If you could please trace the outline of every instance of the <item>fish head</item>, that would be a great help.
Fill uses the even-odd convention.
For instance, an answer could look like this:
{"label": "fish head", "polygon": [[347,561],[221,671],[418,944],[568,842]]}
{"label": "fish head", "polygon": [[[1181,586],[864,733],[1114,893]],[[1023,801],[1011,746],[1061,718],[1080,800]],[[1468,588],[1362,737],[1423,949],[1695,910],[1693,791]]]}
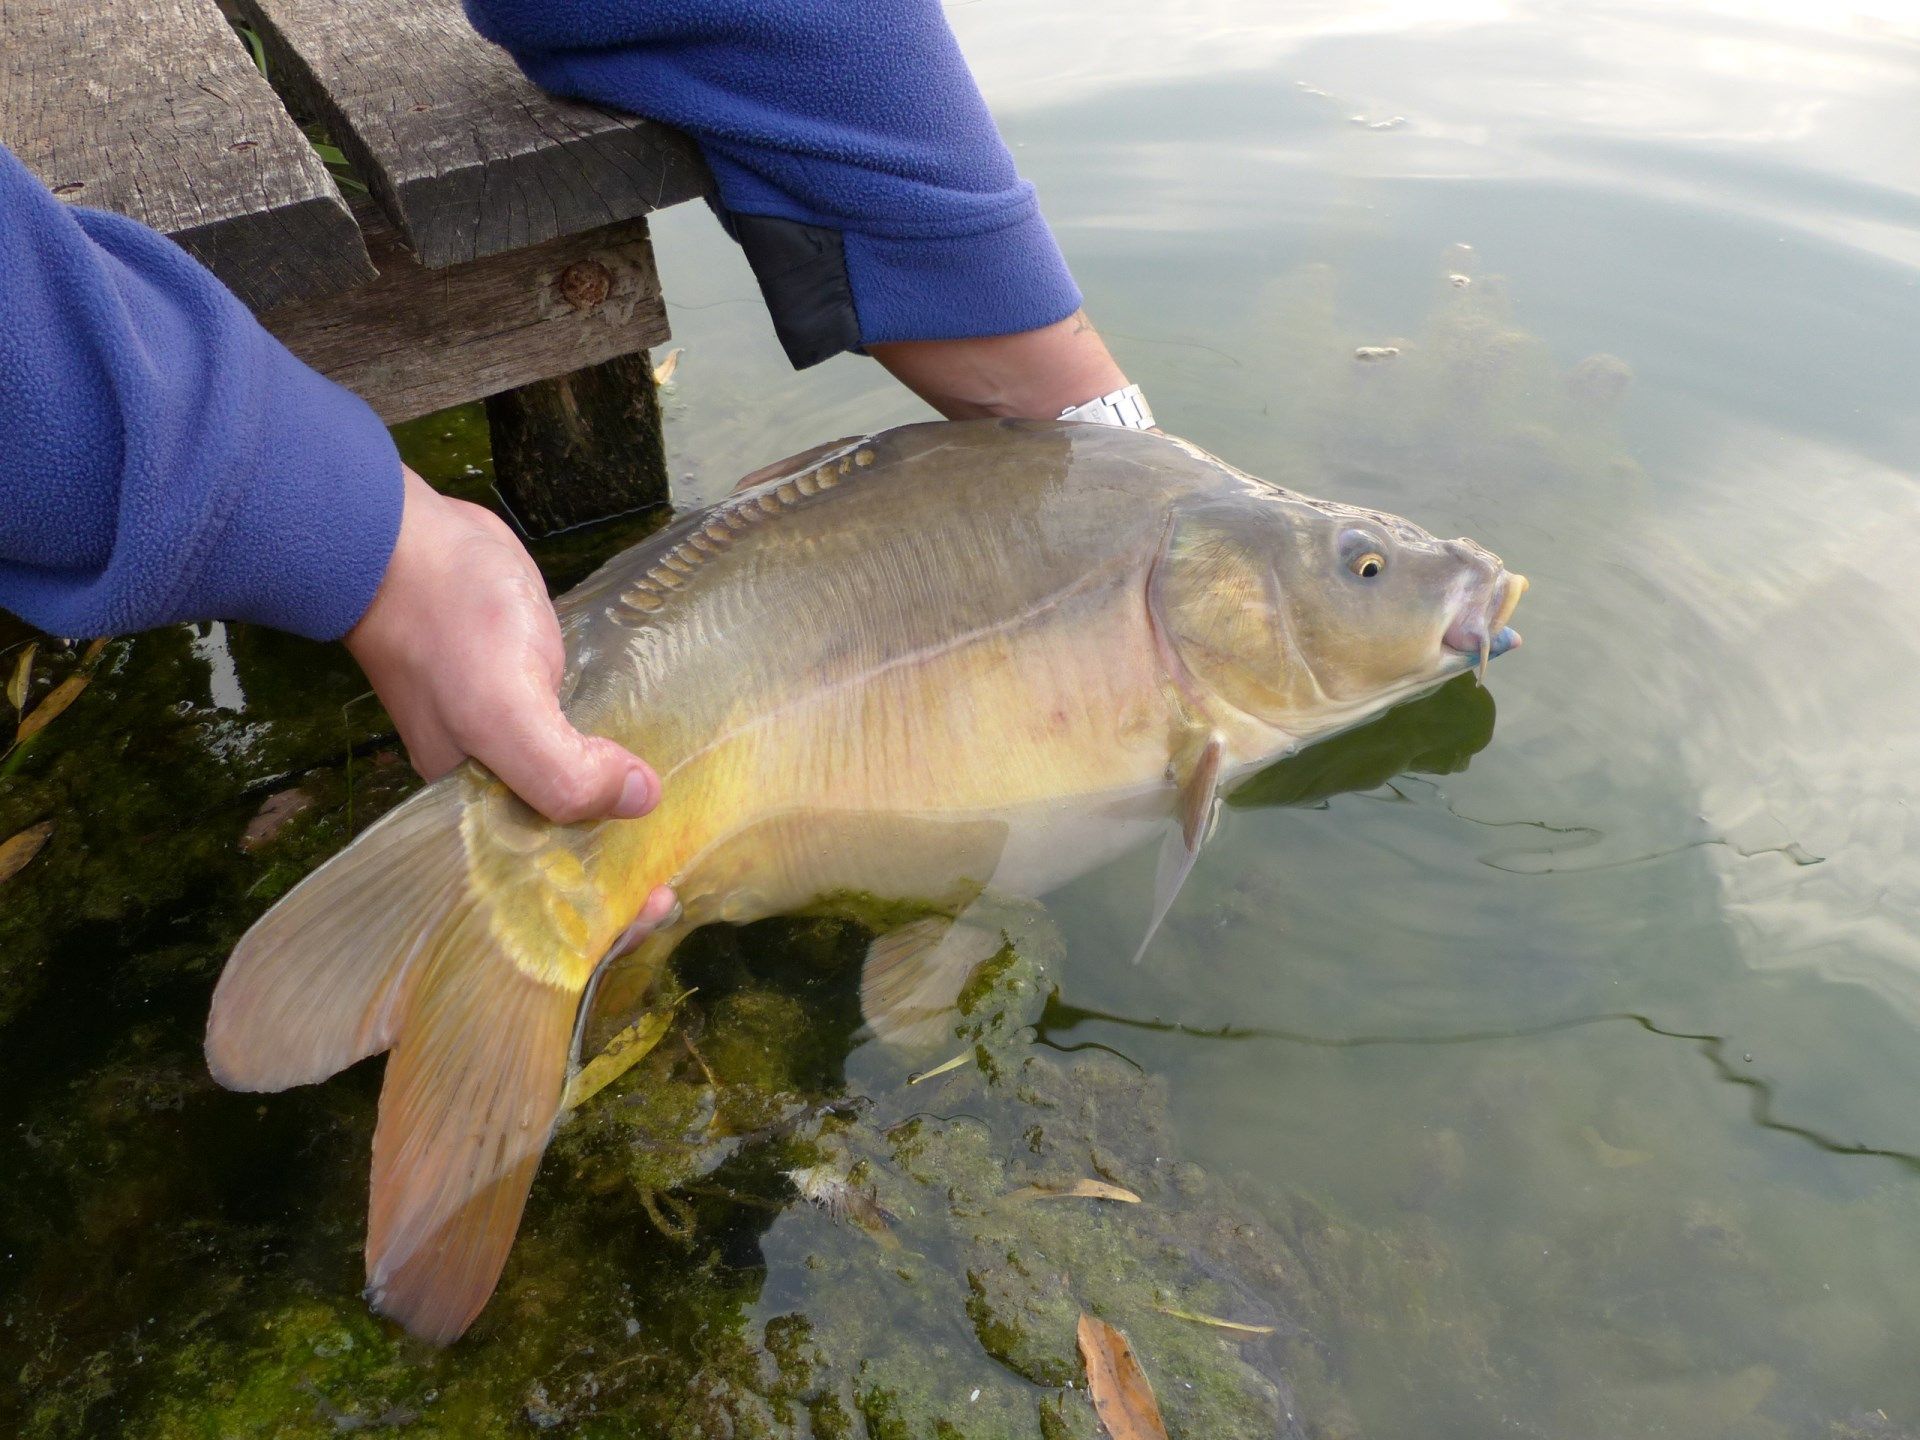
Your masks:
{"label": "fish head", "polygon": [[1477,670],[1521,643],[1508,622],[1529,582],[1471,539],[1442,540],[1396,515],[1310,499],[1263,485],[1258,490],[1200,507],[1176,519],[1149,596],[1158,629],[1185,681],[1207,702],[1222,703],[1301,744],[1355,725],[1466,670]]}

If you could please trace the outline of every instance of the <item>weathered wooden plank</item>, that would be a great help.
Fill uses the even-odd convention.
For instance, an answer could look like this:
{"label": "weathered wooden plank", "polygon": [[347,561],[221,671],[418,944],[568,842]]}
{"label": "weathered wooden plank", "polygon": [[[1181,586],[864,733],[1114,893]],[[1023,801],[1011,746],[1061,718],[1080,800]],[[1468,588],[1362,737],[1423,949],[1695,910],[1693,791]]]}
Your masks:
{"label": "weathered wooden plank", "polygon": [[529,534],[543,535],[670,502],[660,408],[649,356],[643,351],[491,397],[487,405],[496,483],[507,505]]}
{"label": "weathered wooden plank", "polygon": [[369,202],[361,198],[353,206],[380,274],[377,281],[343,295],[273,310],[262,320],[294,353],[328,376],[361,394],[389,424],[592,365],[660,343],[670,335],[645,221],[632,220],[518,251],[437,270],[424,269]]}
{"label": "weathered wooden plank", "polygon": [[234,0],[265,40],[276,84],[324,121],[425,266],[445,266],[604,226],[704,193],[709,182],[695,146],[674,132],[645,120],[547,96],[523,76],[506,53],[477,35],[454,0]]}
{"label": "weathered wooden plank", "polygon": [[178,240],[255,309],[341,290],[371,278],[373,270],[351,216],[324,166],[253,64],[213,0],[0,0],[0,139],[57,194],[76,202],[129,215]]}

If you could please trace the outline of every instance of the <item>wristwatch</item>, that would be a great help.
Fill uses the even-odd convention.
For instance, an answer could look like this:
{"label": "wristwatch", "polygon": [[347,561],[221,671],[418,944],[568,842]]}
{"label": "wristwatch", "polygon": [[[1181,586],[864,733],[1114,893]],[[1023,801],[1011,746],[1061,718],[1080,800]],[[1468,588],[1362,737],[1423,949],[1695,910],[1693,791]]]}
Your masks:
{"label": "wristwatch", "polygon": [[1130,384],[1122,388],[1062,411],[1057,418],[1063,420],[1104,424],[1133,429],[1152,429],[1155,424],[1154,416],[1138,384]]}

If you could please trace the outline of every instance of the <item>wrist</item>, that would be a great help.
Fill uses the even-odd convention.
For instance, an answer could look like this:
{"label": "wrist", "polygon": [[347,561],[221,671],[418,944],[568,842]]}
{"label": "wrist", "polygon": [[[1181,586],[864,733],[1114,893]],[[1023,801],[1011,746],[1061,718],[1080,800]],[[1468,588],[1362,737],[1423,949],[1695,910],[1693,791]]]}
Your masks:
{"label": "wrist", "polygon": [[408,609],[407,595],[421,585],[423,572],[438,564],[445,547],[439,539],[448,508],[461,504],[439,494],[419,475],[403,464],[401,468],[401,498],[397,529],[386,567],[370,600],[357,622],[342,637],[343,643],[365,669],[370,657],[390,647],[396,623]]}
{"label": "wrist", "polygon": [[1000,417],[1055,419],[1068,409],[1126,387],[1128,381],[1083,312],[1054,324],[1017,334],[961,340],[895,342],[870,346],[870,354],[949,419]]}

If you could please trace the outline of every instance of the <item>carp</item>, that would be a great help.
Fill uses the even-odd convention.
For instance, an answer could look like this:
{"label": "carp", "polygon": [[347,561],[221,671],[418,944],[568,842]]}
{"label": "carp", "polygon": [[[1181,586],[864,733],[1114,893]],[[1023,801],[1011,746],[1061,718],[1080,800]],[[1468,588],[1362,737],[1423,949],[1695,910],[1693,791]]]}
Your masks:
{"label": "carp", "polygon": [[[280,900],[239,942],[215,990],[205,1048],[213,1075],[227,1087],[264,1092],[319,1081],[370,1055],[390,1051],[376,1124],[366,1254],[369,1302],[416,1334],[443,1344],[462,1334],[496,1288],[545,1144],[567,1109],[584,1046],[633,1012],[679,939],[709,922],[745,923],[853,893],[924,904],[929,917],[875,939],[862,980],[863,1011],[880,1039],[908,1044],[939,1036],[969,973],[1002,943],[990,920],[995,897],[1038,897],[1133,847],[1163,839],[1149,937],[1195,862],[1224,790],[1278,757],[1371,717],[1519,644],[1507,623],[1527,583],[1470,540],[1440,540],[1394,515],[1306,498],[1248,476],[1180,439],[1098,425],[991,420],[912,425],[804,453],[616,557],[557,603],[568,654],[561,699],[571,722],[644,755],[662,776],[662,803],[643,819],[552,825],[472,761],[400,805]],[[630,947],[629,925],[663,883],[681,903],[662,925]]]}

